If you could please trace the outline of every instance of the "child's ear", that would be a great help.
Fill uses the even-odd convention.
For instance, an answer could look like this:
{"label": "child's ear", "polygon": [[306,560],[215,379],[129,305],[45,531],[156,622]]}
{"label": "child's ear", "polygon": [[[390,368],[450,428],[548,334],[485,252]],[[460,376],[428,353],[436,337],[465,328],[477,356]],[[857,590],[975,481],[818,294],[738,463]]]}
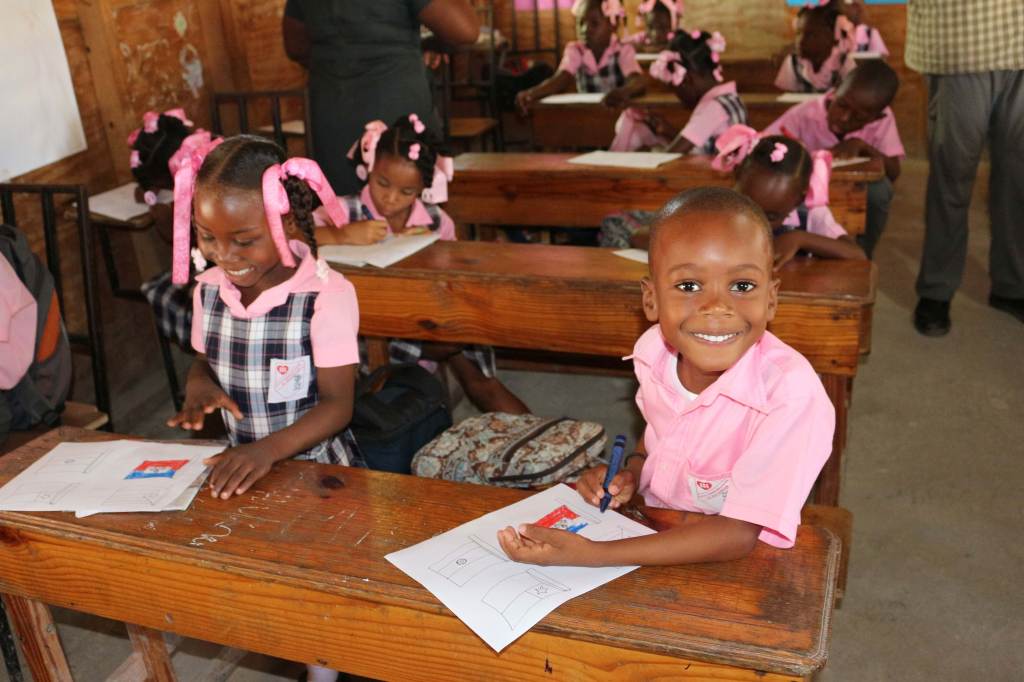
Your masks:
{"label": "child's ear", "polygon": [[642,299],[643,310],[648,321],[653,323],[658,321],[658,317],[659,319],[656,293],[650,277],[644,277],[641,281]]}
{"label": "child's ear", "polygon": [[769,288],[769,293],[767,317],[767,321],[770,322],[773,320],[777,310],[778,304],[778,297],[781,283],[781,279],[775,277],[770,281]]}

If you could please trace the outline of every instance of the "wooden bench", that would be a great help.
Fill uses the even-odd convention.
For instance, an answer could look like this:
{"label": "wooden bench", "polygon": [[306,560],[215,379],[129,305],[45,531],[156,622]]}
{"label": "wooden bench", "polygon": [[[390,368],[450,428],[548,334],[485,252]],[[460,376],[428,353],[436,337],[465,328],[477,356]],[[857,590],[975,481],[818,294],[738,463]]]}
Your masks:
{"label": "wooden bench", "polygon": [[[760,543],[748,558],[732,562],[640,569],[564,604],[497,655],[420,585],[385,561],[384,556],[525,497],[525,491],[478,486],[289,460],[279,464],[247,494],[224,501],[201,492],[187,512],[151,514],[102,514],[75,520],[72,514],[0,512],[0,585],[36,682],[70,679],[69,668],[47,605],[61,606],[132,624],[132,643],[153,680],[175,679],[159,630],[296,661],[316,663],[375,679],[451,680],[464,679],[571,680],[726,679],[765,682],[809,680],[827,661],[840,548],[838,539],[825,528],[801,526],[794,548],[782,551]],[[7,481],[61,441],[106,439],[109,435],[62,428],[0,459],[0,484]]]}
{"label": "wooden bench", "polygon": [[[530,116],[533,144],[542,149],[550,150],[608,148],[614,137],[614,125],[623,110],[590,103],[551,103],[539,102],[531,107]],[[666,92],[653,92],[631,101],[631,106],[646,109],[663,118],[677,130],[682,129],[688,121],[692,111],[679,102],[674,94]],[[777,101],[779,93],[741,93],[741,99],[747,108],[749,125],[761,131],[793,105]]]}
{"label": "wooden bench", "polygon": [[[386,339],[394,337],[457,343],[470,343],[620,358],[631,353],[636,340],[650,326],[642,311],[639,281],[647,272],[646,265],[615,256],[609,249],[486,242],[439,242],[386,269],[333,266],[355,285],[360,305],[360,332],[368,337],[371,364],[386,363]],[[877,270],[870,261],[796,259],[782,268],[779,307],[769,329],[803,354],[820,374],[838,415],[833,453],[820,478],[815,501],[837,506],[848,404],[862,349],[870,345],[860,337],[874,306]]]}
{"label": "wooden bench", "polygon": [[[605,216],[623,210],[657,210],[679,192],[699,186],[732,186],[735,180],[731,174],[714,171],[707,156],[686,156],[651,170],[588,166],[569,163],[574,154],[488,153],[466,153],[455,158],[455,172],[446,209],[457,223],[481,225],[596,228]],[[833,172],[830,187],[830,207],[837,220],[852,234],[862,234],[865,225],[868,183],[883,178],[884,171],[880,159],[837,169]]]}

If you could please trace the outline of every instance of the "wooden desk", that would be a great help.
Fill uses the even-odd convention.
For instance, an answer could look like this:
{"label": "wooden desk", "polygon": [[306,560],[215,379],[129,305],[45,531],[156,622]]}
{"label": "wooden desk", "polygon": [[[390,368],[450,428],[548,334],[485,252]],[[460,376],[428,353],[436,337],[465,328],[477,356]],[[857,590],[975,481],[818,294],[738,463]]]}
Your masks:
{"label": "wooden desk", "polygon": [[[608,148],[613,140],[615,123],[622,111],[599,104],[568,104],[539,102],[531,107],[530,116],[533,144],[540,148],[550,150]],[[630,102],[632,106],[647,109],[663,118],[677,129],[682,129],[688,121],[692,110],[681,104],[674,94],[667,92],[652,92]],[[747,107],[749,124],[756,129],[761,130],[777,119],[792,105],[776,101],[779,93],[745,93],[741,93],[741,99]]]}
{"label": "wooden desk", "polygon": [[[621,210],[658,210],[670,199],[682,191],[700,186],[732,186],[735,180],[731,174],[714,171],[707,156],[686,156],[651,170],[588,166],[568,163],[575,154],[467,153],[455,157],[455,172],[446,209],[459,224],[554,227],[597,227],[605,216]],[[880,159],[834,170],[830,186],[830,206],[837,220],[853,235],[864,231],[867,200],[867,183],[883,178],[884,171]]]}
{"label": "wooden desk", "polygon": [[[371,362],[387,362],[383,339],[394,337],[619,357],[630,354],[637,339],[650,325],[642,312],[639,280],[648,273],[645,265],[619,257],[609,249],[486,242],[439,242],[387,269],[335,267],[355,285],[360,305],[360,332],[371,338]],[[815,502],[838,505],[842,451],[845,443],[847,409],[862,347],[861,333],[873,310],[877,271],[870,261],[799,259],[783,267],[779,309],[769,329],[804,355],[819,373],[837,411],[837,426],[832,456],[820,479]]]}
{"label": "wooden desk", "polygon": [[[292,461],[280,464],[249,493],[228,501],[214,500],[203,491],[187,512],[152,514],[112,514],[76,519],[70,514],[0,513],[0,587],[36,682],[61,679],[68,667],[46,605],[56,605],[132,624],[133,642],[162,680],[173,680],[158,629],[296,661],[313,662],[376,679],[450,680],[455,679],[577,680],[722,679],[765,682],[808,679],[826,662],[840,546],[832,532],[802,525],[794,549],[779,550],[760,544],[748,558],[733,562],[669,568],[642,568],[563,605],[497,655],[425,590],[382,557],[522,498],[524,492]],[[0,482],[5,482],[59,442],[114,437],[63,428],[0,459]]]}

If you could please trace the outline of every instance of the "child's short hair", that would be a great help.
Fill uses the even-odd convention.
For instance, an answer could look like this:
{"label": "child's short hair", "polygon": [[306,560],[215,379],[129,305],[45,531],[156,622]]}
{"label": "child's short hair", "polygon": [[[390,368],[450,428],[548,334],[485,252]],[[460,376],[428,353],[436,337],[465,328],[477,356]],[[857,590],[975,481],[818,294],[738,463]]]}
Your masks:
{"label": "child's short hair", "polygon": [[[435,165],[439,154],[441,153],[440,142],[436,135],[413,115],[399,117],[380,135],[374,156],[377,160],[382,156],[391,156],[412,162],[420,172],[424,187],[430,187],[433,181]],[[361,151],[358,146],[353,160],[357,165],[364,164]]]}
{"label": "child's short hair", "polygon": [[663,223],[686,214],[697,212],[722,212],[745,215],[754,220],[762,229],[770,249],[773,242],[771,225],[761,207],[748,197],[732,189],[721,187],[699,187],[682,192],[671,199],[657,214],[650,228],[649,261],[653,265],[659,229]]}
{"label": "child's short hair", "polygon": [[[239,135],[227,139],[207,155],[196,176],[196,185],[212,183],[232,188],[262,192],[263,173],[271,166],[282,163],[287,159],[284,150],[274,142],[264,137],[251,135]],[[294,176],[288,176],[282,181],[287,193],[291,215],[305,236],[315,258],[317,252],[312,213],[314,207],[314,194],[306,182]]]}
{"label": "child's short hair", "polygon": [[173,179],[168,165],[171,157],[177,152],[185,138],[193,132],[180,118],[160,113],[158,118],[156,130],[152,132],[140,131],[131,144],[131,149],[138,154],[138,163],[131,168],[134,178],[143,190],[150,190],[156,188],[173,188]]}
{"label": "child's short hair", "polygon": [[[757,167],[796,179],[801,188],[801,195],[805,194],[809,185],[813,166],[811,155],[800,141],[781,135],[774,135],[761,138],[735,171],[737,179],[751,169]],[[786,147],[784,153],[780,154],[782,150],[779,145]]]}
{"label": "child's short hair", "polygon": [[879,110],[883,109],[891,103],[894,98],[899,86],[899,79],[895,71],[884,60],[878,59],[861,60],[855,68],[844,77],[842,85],[848,83],[847,87],[851,89],[855,88],[862,89],[871,94],[873,100],[877,103]]}

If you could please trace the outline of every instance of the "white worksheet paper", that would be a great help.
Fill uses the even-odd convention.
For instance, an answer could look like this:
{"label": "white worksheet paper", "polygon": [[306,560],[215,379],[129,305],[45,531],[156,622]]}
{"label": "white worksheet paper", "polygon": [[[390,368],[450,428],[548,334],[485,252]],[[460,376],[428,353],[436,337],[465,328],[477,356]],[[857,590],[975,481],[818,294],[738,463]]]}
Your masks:
{"label": "white worksheet paper", "polygon": [[652,63],[658,59],[659,53],[644,53],[638,52],[635,56],[638,63]]}
{"label": "white worksheet paper", "polygon": [[643,169],[654,169],[663,164],[676,160],[683,155],[676,153],[640,152],[614,152],[598,150],[577,156],[568,160],[569,163],[584,165],[604,166]]}
{"label": "white worksheet paper", "polygon": [[593,540],[611,540],[650,534],[654,531],[612,510],[603,513],[583,500],[575,490],[561,484],[408,548],[386,555],[386,559],[425,587],[498,653],[561,604],[639,567],[635,566],[596,568],[570,567],[543,567],[511,561],[500,548],[496,533],[504,527],[536,522],[550,515],[562,519],[549,527],[576,528],[574,532]]}
{"label": "white worksheet paper", "polygon": [[614,255],[641,263],[648,264],[648,251],[643,249],[631,248],[613,251]]}
{"label": "white worksheet paper", "polygon": [[[114,189],[89,197],[89,207],[90,213],[123,222],[127,222],[133,219],[146,214],[149,210],[149,205],[135,200],[136,183],[129,183]],[[168,204],[173,202],[173,193],[168,190],[161,190],[158,194],[158,202]]]}
{"label": "white worksheet paper", "polygon": [[81,513],[162,511],[180,506],[182,495],[201,478],[205,469],[202,460],[223,450],[223,446],[209,446],[119,440],[96,443],[61,443],[26,469],[0,489],[0,511],[72,511]]}
{"label": "white worksheet paper", "polygon": [[427,234],[390,237],[379,243],[368,245],[329,245],[320,247],[318,251],[319,255],[331,262],[360,267],[370,265],[381,268],[385,268],[418,252],[441,238],[435,233]]}
{"label": "white worksheet paper", "polygon": [[539,101],[544,104],[600,104],[605,97],[605,93],[562,93],[547,96]]}
{"label": "white worksheet paper", "polygon": [[833,159],[831,166],[834,169],[858,164],[870,161],[870,158],[866,157],[849,157],[851,158]]}
{"label": "white worksheet paper", "polygon": [[784,103],[801,103],[821,97],[823,93],[800,93],[788,92],[779,95],[776,99],[777,102]]}

